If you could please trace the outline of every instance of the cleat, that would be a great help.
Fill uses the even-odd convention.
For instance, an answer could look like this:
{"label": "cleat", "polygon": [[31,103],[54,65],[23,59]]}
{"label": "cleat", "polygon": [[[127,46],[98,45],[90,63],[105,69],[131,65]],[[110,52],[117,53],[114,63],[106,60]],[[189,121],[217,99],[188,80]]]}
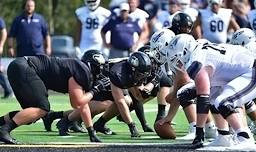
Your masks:
{"label": "cleat", "polygon": [[69,130],[72,130],[74,132],[87,133],[87,130],[83,127],[81,123],[77,121],[73,121],[75,122],[72,122],[71,127],[70,125]]}
{"label": "cleat", "polygon": [[50,116],[50,113],[52,112],[47,113],[43,118],[42,116],[42,118],[45,129],[47,132],[51,132],[52,131],[51,126],[53,122],[53,121]]}
{"label": "cleat", "polygon": [[206,127],[205,130],[205,138],[210,139],[215,139],[216,138],[218,134],[217,129],[216,127]]}
{"label": "cleat", "polygon": [[182,137],[177,138],[177,139],[182,140],[191,140],[195,139],[196,129],[196,127],[194,126],[190,126],[189,129],[188,134]]}
{"label": "cleat", "polygon": [[204,138],[199,136],[195,136],[197,137],[194,139],[192,143],[192,147],[193,149],[202,148],[203,146]]}
{"label": "cleat", "polygon": [[93,128],[94,128],[96,132],[98,132],[102,133],[106,135],[116,135],[116,133],[110,130],[112,129],[108,128],[104,125],[98,125],[97,121],[95,124],[94,122]]}
{"label": "cleat", "polygon": [[63,118],[57,122],[56,126],[59,132],[59,136],[68,136],[71,134],[68,134],[68,130],[69,122],[65,119]]}
{"label": "cleat", "polygon": [[1,130],[0,133],[0,141],[5,143],[8,144],[19,144],[19,142],[17,142],[17,140],[11,137],[9,132]]}
{"label": "cleat", "polygon": [[131,135],[132,138],[141,137],[135,125],[135,123],[132,123],[128,125],[129,127],[129,128]]}
{"label": "cleat", "polygon": [[146,124],[146,125],[142,127],[144,132],[154,132],[154,130],[147,125],[149,124]]}
{"label": "cleat", "polygon": [[219,134],[213,141],[207,144],[204,145],[207,147],[213,147],[211,146],[218,147],[230,147],[236,144],[234,140],[233,141],[233,136],[231,135],[223,135]]}

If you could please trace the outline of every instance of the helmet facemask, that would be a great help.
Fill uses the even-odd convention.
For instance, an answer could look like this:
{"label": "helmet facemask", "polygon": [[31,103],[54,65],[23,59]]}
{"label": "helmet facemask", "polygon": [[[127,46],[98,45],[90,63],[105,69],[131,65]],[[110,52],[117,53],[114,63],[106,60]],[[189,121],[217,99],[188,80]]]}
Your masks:
{"label": "helmet facemask", "polygon": [[97,9],[98,8],[100,4],[100,0],[85,0],[85,4],[88,8],[89,10],[93,11]]}

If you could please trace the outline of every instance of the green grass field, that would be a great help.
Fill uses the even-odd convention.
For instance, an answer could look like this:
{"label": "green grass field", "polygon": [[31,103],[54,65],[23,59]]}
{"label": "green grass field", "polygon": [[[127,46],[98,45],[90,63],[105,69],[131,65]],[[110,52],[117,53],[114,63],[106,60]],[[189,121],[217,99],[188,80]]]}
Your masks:
{"label": "green grass field", "polygon": [[[58,136],[58,133],[56,127],[56,120],[52,126],[53,132],[45,132],[43,124],[41,120],[33,124],[22,126],[16,129],[12,132],[12,136],[22,143],[29,144],[47,144],[58,143],[62,144],[79,143],[89,142],[88,134],[78,133],[71,133],[71,137],[62,137]],[[136,139],[131,139],[129,131],[127,125],[123,123],[118,121],[114,118],[106,125],[118,134],[116,135],[109,136],[102,134],[98,133],[99,136],[104,143],[177,143],[180,141],[174,140],[165,140],[161,139],[154,133],[144,133],[140,125],[139,121],[136,117],[134,113],[132,113],[133,120],[134,120],[142,136]],[[51,109],[55,111],[63,110],[67,110],[71,108],[69,102],[68,97],[64,95],[56,94],[51,95],[49,99],[51,103]],[[187,132],[188,123],[182,110],[180,110],[176,116],[173,122],[177,123],[174,127],[176,131],[177,136],[184,136]],[[151,127],[153,128],[153,124],[156,116],[157,106],[156,100],[154,99],[144,105],[146,118]],[[0,105],[0,115],[3,115],[10,111],[20,109],[18,102],[14,99],[8,99],[6,100],[1,100]],[[94,119],[95,122],[99,116],[96,116]]]}

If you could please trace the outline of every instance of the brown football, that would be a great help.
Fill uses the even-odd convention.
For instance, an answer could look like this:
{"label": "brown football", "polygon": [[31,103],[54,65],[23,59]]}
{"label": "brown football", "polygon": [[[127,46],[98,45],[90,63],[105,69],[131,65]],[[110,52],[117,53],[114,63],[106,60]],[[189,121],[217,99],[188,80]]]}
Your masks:
{"label": "brown football", "polygon": [[174,139],[176,138],[176,134],[174,129],[172,127],[170,123],[167,123],[167,122],[162,125],[159,124],[159,121],[157,121],[154,125],[154,127],[155,131],[160,138],[165,139]]}

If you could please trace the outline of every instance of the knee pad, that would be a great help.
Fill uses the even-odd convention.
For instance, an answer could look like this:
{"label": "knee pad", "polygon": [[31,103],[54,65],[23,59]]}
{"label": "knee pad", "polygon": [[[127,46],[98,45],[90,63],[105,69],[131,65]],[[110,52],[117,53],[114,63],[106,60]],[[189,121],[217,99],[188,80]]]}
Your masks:
{"label": "knee pad", "polygon": [[197,107],[196,105],[197,113],[200,114],[208,114],[209,112],[210,106],[209,95],[198,95],[197,98],[197,105],[196,103]]}
{"label": "knee pad", "polygon": [[219,105],[218,109],[220,113],[223,117],[225,119],[229,116],[234,113],[237,113],[237,111],[233,105],[229,104],[223,105],[225,104],[220,104],[222,105]]}
{"label": "knee pad", "polygon": [[247,113],[251,113],[251,112],[256,110],[256,107],[254,101],[252,101],[252,100],[244,104],[246,112]]}
{"label": "knee pad", "polygon": [[194,100],[190,100],[186,101],[182,100],[181,102],[180,100],[180,104],[182,107],[184,109],[194,103]]}
{"label": "knee pad", "polygon": [[211,113],[214,114],[220,114],[219,110],[213,105],[211,105],[210,108]]}

